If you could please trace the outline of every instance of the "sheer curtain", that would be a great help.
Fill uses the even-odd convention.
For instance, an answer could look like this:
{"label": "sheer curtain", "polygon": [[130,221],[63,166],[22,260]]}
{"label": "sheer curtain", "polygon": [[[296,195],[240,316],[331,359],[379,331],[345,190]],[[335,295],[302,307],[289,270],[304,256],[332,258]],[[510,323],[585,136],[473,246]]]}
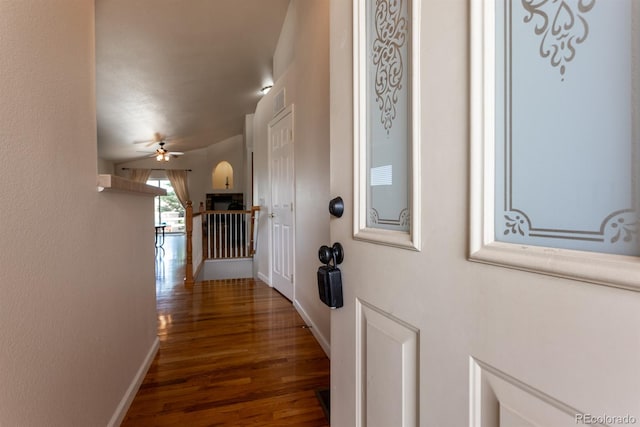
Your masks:
{"label": "sheer curtain", "polygon": [[185,209],[188,202],[190,200],[189,195],[187,181],[187,171],[183,170],[175,170],[167,169],[166,172],[169,180],[175,192],[177,197]]}
{"label": "sheer curtain", "polygon": [[151,169],[139,169],[131,168],[130,171],[129,179],[136,182],[141,183],[146,183],[148,180],[151,173]]}

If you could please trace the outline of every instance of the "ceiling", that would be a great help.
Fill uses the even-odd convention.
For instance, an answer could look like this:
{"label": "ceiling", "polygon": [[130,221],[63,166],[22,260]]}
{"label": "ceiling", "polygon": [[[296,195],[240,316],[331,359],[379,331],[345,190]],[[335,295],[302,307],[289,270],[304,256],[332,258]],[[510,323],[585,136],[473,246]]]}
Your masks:
{"label": "ceiling", "polygon": [[187,151],[205,147],[243,132],[244,116],[254,112],[262,87],[272,83],[272,59],[286,12],[289,0],[96,0],[96,91],[98,138],[98,154],[102,159],[118,162],[144,157],[146,152],[152,153],[157,146],[133,142],[153,140],[155,132],[169,137],[167,148],[171,151]]}

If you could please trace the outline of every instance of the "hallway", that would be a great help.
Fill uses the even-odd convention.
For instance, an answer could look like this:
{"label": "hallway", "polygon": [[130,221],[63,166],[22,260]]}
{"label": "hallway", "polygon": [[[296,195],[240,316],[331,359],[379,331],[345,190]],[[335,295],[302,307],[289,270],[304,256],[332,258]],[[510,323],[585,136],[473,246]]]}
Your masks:
{"label": "hallway", "polygon": [[166,426],[170,425],[209,426],[328,426],[327,421],[315,392],[329,387],[329,360],[289,301],[262,282],[249,279],[209,281],[187,288],[183,284],[184,236],[172,235],[167,237],[164,249],[159,249],[156,260],[156,278],[159,350],[122,426]]}

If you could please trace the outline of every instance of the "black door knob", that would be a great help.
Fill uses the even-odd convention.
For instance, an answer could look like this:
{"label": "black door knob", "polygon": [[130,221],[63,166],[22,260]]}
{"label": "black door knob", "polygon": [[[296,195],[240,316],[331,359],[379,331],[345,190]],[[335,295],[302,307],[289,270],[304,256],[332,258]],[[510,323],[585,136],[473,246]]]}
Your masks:
{"label": "black door knob", "polygon": [[325,245],[324,245],[319,248],[319,254],[318,252],[319,259],[323,264],[328,265],[332,259],[333,257],[331,248]]}
{"label": "black door knob", "polygon": [[338,241],[331,247],[324,245],[320,247],[318,253],[319,259],[323,264],[328,265],[333,261],[335,267],[336,266],[342,263],[344,259],[344,250],[342,245]]}

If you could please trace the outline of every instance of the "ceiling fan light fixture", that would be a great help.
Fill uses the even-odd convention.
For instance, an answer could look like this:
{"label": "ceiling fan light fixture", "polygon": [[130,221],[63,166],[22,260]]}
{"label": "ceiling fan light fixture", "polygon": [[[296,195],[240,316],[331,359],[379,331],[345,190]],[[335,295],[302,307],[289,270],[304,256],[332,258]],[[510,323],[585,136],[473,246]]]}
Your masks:
{"label": "ceiling fan light fixture", "polygon": [[170,159],[169,151],[164,148],[164,141],[160,141],[159,143],[160,147],[156,150],[156,159],[159,163],[163,161],[168,162]]}
{"label": "ceiling fan light fixture", "polygon": [[169,162],[173,156],[175,158],[184,154],[183,152],[176,152],[170,151],[165,148],[165,141],[163,140],[159,142],[159,146],[152,155],[150,152],[149,158],[155,158],[157,162]]}

